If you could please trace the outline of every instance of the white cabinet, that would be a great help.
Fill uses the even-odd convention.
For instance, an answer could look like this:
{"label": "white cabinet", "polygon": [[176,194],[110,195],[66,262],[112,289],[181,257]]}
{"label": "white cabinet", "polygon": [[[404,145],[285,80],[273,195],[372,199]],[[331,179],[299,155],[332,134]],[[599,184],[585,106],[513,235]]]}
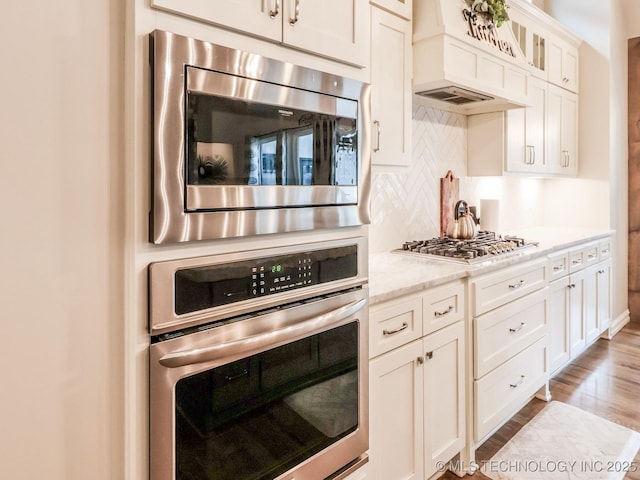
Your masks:
{"label": "white cabinet", "polygon": [[[511,172],[532,173],[547,172],[545,145],[545,135],[547,96],[547,87],[546,82],[531,76],[528,81],[528,98],[533,105],[524,109],[524,149],[522,142],[518,142],[516,146],[517,150],[508,156],[507,170]],[[507,111],[508,115],[516,114],[514,110]]]}
{"label": "white cabinet", "polygon": [[468,175],[475,176],[514,174],[527,174],[547,176],[578,176],[578,98],[576,94],[536,78],[529,78],[529,98],[533,105],[525,109],[520,109],[468,116]]}
{"label": "white cabinet", "polygon": [[412,17],[413,0],[371,0],[371,4],[380,7],[406,19],[411,19]]}
{"label": "white cabinet", "polygon": [[[370,365],[370,478],[376,480],[402,479],[407,480],[422,480],[430,477],[438,471],[438,462],[447,462],[465,447],[465,333],[464,320],[465,312],[464,283],[454,282],[447,285],[433,289],[424,294],[400,298],[374,306],[371,310],[370,344],[376,346]],[[384,341],[384,337],[401,338],[403,334],[407,343],[398,345]],[[412,325],[422,324],[421,337],[413,340]]]}
{"label": "white cabinet", "polygon": [[570,275],[569,280],[569,320],[570,342],[570,348],[571,358],[574,358],[584,351],[586,347],[585,310],[589,309],[593,300],[585,296],[585,281],[586,277],[584,271],[579,271]]}
{"label": "white cabinet", "polygon": [[549,369],[552,374],[568,363],[571,357],[570,349],[569,312],[569,291],[566,278],[562,278],[549,283],[549,361],[550,365]]}
{"label": "white cabinet", "polygon": [[552,373],[556,372],[581,353],[598,338],[611,325],[611,260],[610,256],[611,238],[600,241],[577,246],[569,250],[550,255],[550,269],[554,278],[550,285],[549,302],[550,306],[549,315],[550,333],[549,352],[550,368]]}
{"label": "white cabinet", "polygon": [[544,25],[527,15],[526,11],[517,10],[514,6],[509,14],[511,21],[511,26],[514,36],[526,58],[532,68],[532,73],[540,78],[547,79],[547,40],[548,34],[545,29]]}
{"label": "white cabinet", "polygon": [[551,35],[549,39],[548,58],[548,80],[552,83],[573,92],[578,92],[578,48],[564,41],[555,35]]}
{"label": "white cabinet", "polygon": [[371,361],[369,369],[370,381],[369,419],[370,425],[370,462],[372,469],[372,480],[382,480],[395,478],[406,480],[424,480],[423,443],[424,404],[423,371],[420,365],[423,360],[422,342],[418,340],[392,351]]}
{"label": "white cabinet", "polygon": [[531,76],[528,80],[527,95],[532,106],[526,108],[468,116],[468,175],[500,175],[504,173],[525,174],[544,174],[548,172],[546,157],[545,136],[547,117],[547,83],[543,80]]}
{"label": "white cabinet", "polygon": [[472,280],[470,289],[472,306],[474,342],[473,354],[474,376],[473,386],[474,394],[474,439],[479,445],[494,431],[505,422],[537,392],[543,387],[548,392],[548,292],[547,283],[548,261],[543,258],[483,275]]}
{"label": "white cabinet", "polygon": [[151,6],[250,34],[319,55],[336,59],[353,65],[362,66],[368,65],[369,49],[369,5],[367,0],[326,0],[319,2],[312,0],[221,0],[217,1],[205,0],[151,0]]}
{"label": "white cabinet", "polygon": [[610,259],[592,266],[585,271],[587,291],[585,296],[590,299],[590,308],[585,310],[585,328],[587,345],[596,340],[611,324],[611,261]]}
{"label": "white cabinet", "polygon": [[[612,319],[612,262],[610,259],[600,263],[595,272],[597,276],[597,327],[599,334],[611,327]],[[588,336],[588,340],[593,339]]]}
{"label": "white cabinet", "polygon": [[547,159],[550,172],[557,175],[578,176],[578,96],[573,93],[549,84],[548,94],[547,139]]}
{"label": "white cabinet", "polygon": [[372,6],[371,11],[371,91],[372,129],[372,163],[379,165],[409,165],[411,158],[411,78],[412,60],[411,39],[412,31],[411,22]]}
{"label": "white cabinet", "polygon": [[459,322],[427,336],[423,338],[424,364],[424,447],[425,477],[429,478],[437,472],[439,462],[445,462],[453,458],[465,445],[465,415],[464,322]]}

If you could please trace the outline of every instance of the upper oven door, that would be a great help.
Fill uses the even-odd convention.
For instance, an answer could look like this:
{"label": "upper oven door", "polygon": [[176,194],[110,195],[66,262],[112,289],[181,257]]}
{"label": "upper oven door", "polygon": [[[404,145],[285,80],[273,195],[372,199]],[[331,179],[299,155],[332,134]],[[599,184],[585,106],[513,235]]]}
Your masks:
{"label": "upper oven door", "polygon": [[356,204],[358,180],[357,105],[356,101],[192,67],[186,67],[186,204],[189,211],[205,210],[269,208],[279,207]]}

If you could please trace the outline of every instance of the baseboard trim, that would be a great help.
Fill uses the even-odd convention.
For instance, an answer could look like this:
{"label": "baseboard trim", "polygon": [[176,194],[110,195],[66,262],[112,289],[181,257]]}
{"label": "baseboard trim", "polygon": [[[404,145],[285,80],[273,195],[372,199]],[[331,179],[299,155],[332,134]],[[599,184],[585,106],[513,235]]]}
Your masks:
{"label": "baseboard trim", "polygon": [[612,320],[611,326],[604,332],[602,336],[610,340],[626,325],[630,322],[630,312],[627,308],[623,313],[616,318]]}

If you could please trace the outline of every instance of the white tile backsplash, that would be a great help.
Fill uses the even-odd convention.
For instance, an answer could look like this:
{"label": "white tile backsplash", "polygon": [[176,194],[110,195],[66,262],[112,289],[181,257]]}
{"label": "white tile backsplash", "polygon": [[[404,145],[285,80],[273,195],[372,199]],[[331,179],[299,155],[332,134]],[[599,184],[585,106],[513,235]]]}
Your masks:
{"label": "white tile backsplash", "polygon": [[542,214],[541,202],[542,180],[526,178],[500,177],[466,177],[467,147],[467,116],[414,105],[412,125],[412,160],[409,166],[388,168],[374,166],[372,170],[372,194],[371,198],[372,222],[369,231],[371,253],[388,251],[399,247],[407,240],[439,236],[439,212],[440,180],[450,169],[460,180],[460,198],[467,200],[470,204],[479,206],[481,198],[494,198],[500,200],[500,223],[505,233],[514,228],[524,228],[541,224]]}

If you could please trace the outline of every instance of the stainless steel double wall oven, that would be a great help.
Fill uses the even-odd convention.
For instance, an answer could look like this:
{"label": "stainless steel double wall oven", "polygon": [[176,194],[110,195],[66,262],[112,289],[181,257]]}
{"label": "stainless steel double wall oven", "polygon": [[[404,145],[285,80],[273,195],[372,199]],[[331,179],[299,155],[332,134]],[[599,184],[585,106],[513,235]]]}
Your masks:
{"label": "stainless steel double wall oven", "polygon": [[366,238],[344,240],[155,263],[149,269],[152,343],[150,349],[150,435],[152,480],[319,480],[342,474],[366,461],[368,445],[368,311]]}
{"label": "stainless steel double wall oven", "polygon": [[282,246],[263,248],[260,234],[355,226],[369,222],[369,86],[359,82],[156,30],[151,36],[153,92],[153,167],[150,242],[164,244],[252,236],[249,250],[151,263],[149,267],[150,344],[150,480],[314,480],[343,478],[368,460],[368,329],[367,238],[350,228],[336,240],[294,245],[296,238],[282,235]]}
{"label": "stainless steel double wall oven", "polygon": [[356,81],[161,31],[152,33],[151,55],[153,66],[153,162],[151,242],[166,243],[369,224],[369,140],[370,92],[369,86]]}

